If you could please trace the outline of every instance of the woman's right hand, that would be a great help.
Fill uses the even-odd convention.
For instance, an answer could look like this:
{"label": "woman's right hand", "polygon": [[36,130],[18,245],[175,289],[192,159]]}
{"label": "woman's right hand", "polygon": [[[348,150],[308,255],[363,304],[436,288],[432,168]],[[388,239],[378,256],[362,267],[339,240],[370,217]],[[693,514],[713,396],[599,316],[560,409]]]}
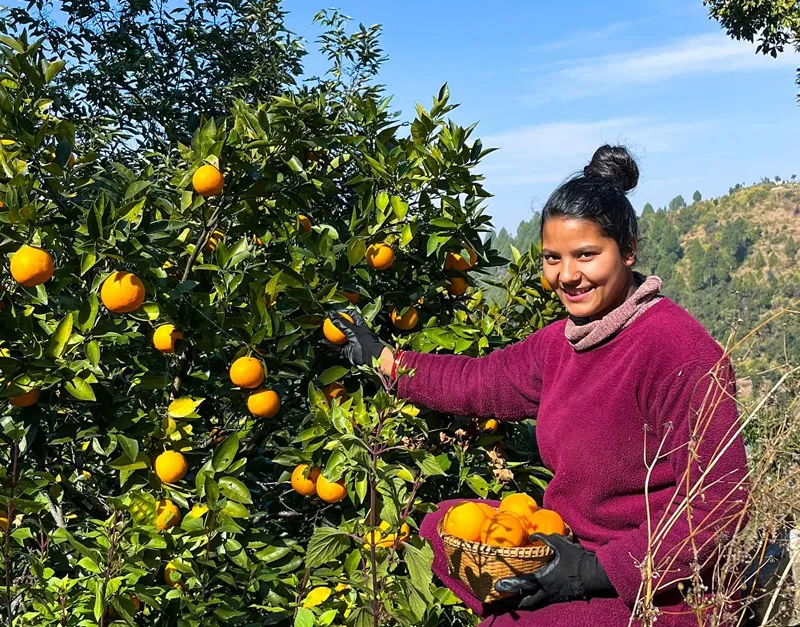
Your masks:
{"label": "woman's right hand", "polygon": [[342,345],[337,345],[323,339],[326,345],[338,351],[354,365],[358,366],[363,365],[372,366],[373,357],[382,360],[382,354],[386,351],[392,351],[383,343],[369,329],[360,313],[352,309],[347,309],[346,313],[353,318],[353,323],[342,317],[339,311],[328,312],[327,316],[336,327],[345,335],[347,342]]}

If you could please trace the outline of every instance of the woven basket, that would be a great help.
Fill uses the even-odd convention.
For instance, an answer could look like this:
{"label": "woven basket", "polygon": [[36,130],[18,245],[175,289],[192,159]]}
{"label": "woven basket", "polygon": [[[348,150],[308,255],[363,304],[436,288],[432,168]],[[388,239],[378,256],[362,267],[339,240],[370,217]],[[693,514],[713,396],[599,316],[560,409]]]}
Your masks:
{"label": "woven basket", "polygon": [[[547,564],[555,556],[547,545],[538,545],[522,547],[501,547],[463,540],[444,532],[442,519],[438,525],[438,532],[443,542],[448,561],[449,575],[470,588],[475,596],[484,604],[501,599],[502,595],[494,590],[494,586],[497,580],[506,577],[530,573]],[[569,528],[566,535],[571,536]]]}

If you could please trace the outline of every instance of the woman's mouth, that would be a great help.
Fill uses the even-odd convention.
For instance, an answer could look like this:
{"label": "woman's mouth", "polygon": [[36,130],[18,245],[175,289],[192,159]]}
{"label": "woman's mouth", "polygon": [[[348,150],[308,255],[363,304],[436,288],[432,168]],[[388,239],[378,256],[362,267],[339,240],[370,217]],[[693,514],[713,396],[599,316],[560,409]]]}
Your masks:
{"label": "woman's mouth", "polygon": [[594,289],[594,287],[586,287],[584,288],[571,289],[561,288],[564,294],[569,302],[581,302],[587,300]]}

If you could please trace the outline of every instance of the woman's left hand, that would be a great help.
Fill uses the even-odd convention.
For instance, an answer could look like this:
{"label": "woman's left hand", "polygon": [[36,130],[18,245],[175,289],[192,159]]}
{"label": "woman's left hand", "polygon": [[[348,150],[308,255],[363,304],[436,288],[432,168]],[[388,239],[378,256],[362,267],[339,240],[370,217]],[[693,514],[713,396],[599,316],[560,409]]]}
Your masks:
{"label": "woman's left hand", "polygon": [[599,596],[616,596],[613,587],[595,554],[586,550],[578,544],[569,541],[566,537],[556,534],[532,534],[529,540],[543,542],[554,551],[554,558],[546,565],[532,573],[499,579],[495,584],[495,590],[502,593],[518,594],[521,598],[508,599],[519,609],[532,609],[545,604],[587,599]]}

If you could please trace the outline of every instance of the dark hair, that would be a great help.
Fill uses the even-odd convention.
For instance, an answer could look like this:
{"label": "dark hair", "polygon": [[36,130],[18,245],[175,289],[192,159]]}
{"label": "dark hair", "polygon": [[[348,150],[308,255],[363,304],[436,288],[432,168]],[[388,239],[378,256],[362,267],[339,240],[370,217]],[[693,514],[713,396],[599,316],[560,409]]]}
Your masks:
{"label": "dark hair", "polygon": [[639,169],[634,159],[624,146],[603,145],[596,150],[589,164],[583,169],[583,173],[573,176],[553,192],[543,208],[540,224],[540,241],[546,219],[562,216],[570,218],[593,220],[598,225],[604,235],[615,240],[622,255],[632,250],[634,241],[638,239],[638,225],[636,213],[626,194],[636,186],[639,176]]}

